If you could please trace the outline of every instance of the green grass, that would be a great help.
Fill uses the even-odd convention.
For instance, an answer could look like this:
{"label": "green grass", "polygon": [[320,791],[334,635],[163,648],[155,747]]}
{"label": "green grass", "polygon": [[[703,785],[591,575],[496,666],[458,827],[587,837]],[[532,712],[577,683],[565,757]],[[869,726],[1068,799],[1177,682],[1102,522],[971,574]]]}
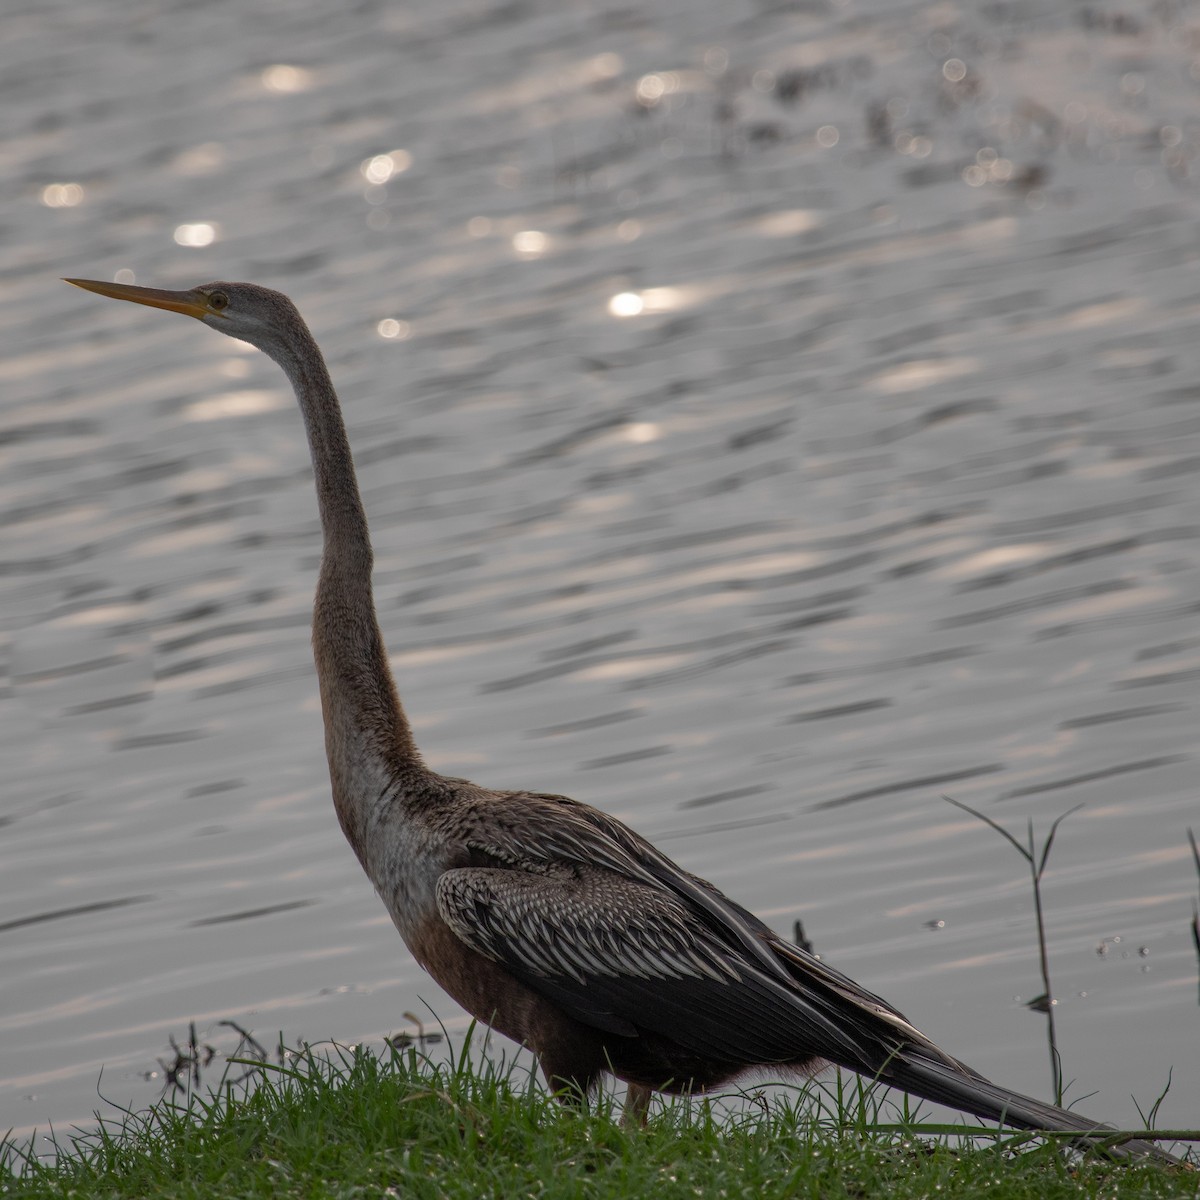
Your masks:
{"label": "green grass", "polygon": [[773,1093],[770,1103],[750,1091],[726,1106],[681,1101],[653,1110],[648,1129],[623,1129],[606,1099],[584,1113],[556,1104],[527,1070],[461,1053],[455,1061],[438,1063],[411,1049],[385,1054],[338,1048],[306,1049],[280,1067],[260,1066],[253,1084],[227,1084],[207,1095],[125,1116],[60,1147],[56,1162],[38,1161],[29,1145],[0,1144],[0,1195],[27,1197],[171,1197],[222,1200],[229,1197],[653,1197],[788,1197],[837,1198],[963,1196],[1048,1200],[1058,1197],[1179,1197],[1200,1195],[1200,1173],[1152,1164],[1123,1166],[1061,1152],[1051,1145],[998,1134],[982,1141],[937,1137],[901,1121],[885,1131],[875,1127],[889,1109],[876,1093],[856,1084]]}

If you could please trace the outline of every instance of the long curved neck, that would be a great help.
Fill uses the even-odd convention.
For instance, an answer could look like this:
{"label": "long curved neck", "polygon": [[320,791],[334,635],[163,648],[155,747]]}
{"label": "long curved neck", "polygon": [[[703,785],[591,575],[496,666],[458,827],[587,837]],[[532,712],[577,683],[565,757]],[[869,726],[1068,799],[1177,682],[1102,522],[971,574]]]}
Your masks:
{"label": "long curved neck", "polygon": [[339,403],[319,349],[306,329],[283,345],[266,348],[288,375],[297,396],[308,434],[324,541],[314,607],[313,644],[325,720],[327,752],[338,815],[353,846],[359,851],[369,806],[376,803],[389,775],[421,765],[410,727],[396,692],[374,608],[371,577],[373,561],[367,522]]}

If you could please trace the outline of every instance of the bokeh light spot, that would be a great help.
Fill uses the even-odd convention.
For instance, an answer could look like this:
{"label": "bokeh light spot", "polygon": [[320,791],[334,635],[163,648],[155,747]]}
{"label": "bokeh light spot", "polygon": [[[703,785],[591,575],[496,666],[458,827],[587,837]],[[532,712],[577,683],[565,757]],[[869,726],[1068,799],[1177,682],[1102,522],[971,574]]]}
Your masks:
{"label": "bokeh light spot", "polygon": [[275,64],[264,69],[261,76],[263,86],[269,91],[279,94],[289,94],[304,91],[311,87],[313,82],[311,72],[303,68],[285,64]]}
{"label": "bokeh light spot", "polygon": [[639,79],[635,91],[637,102],[645,107],[655,107],[668,89],[663,76],[656,74],[647,74]]}
{"label": "bokeh light spot", "polygon": [[645,422],[634,422],[625,427],[624,432],[626,439],[635,444],[645,444],[657,440],[661,434],[659,428],[655,423]]}
{"label": "bokeh light spot", "polygon": [[378,333],[382,338],[390,340],[405,340],[411,335],[411,326],[407,321],[391,318],[386,318],[379,321],[376,328]]}
{"label": "bokeh light spot", "polygon": [[373,156],[362,163],[360,170],[364,178],[371,184],[382,184],[387,182],[395,175],[407,171],[412,164],[412,155],[406,150],[398,149],[390,152]]}
{"label": "bokeh light spot", "polygon": [[209,246],[216,240],[217,232],[215,225],[208,223],[192,223],[178,225],[174,232],[174,241],[179,245],[184,247],[197,248]]}
{"label": "bokeh light spot", "polygon": [[615,295],[609,300],[608,308],[611,315],[619,317],[629,317],[639,315],[644,311],[645,305],[641,296],[634,292],[624,292]]}
{"label": "bokeh light spot", "polygon": [[756,227],[765,237],[788,237],[801,235],[810,232],[821,224],[819,216],[812,210],[783,210],[767,214],[758,221]]}
{"label": "bokeh light spot", "polygon": [[48,184],[42,191],[41,200],[46,207],[55,208],[67,208],[79,205],[84,199],[84,188],[80,184],[73,182]]}
{"label": "bokeh light spot", "polygon": [[513,248],[520,256],[528,258],[535,258],[541,256],[547,249],[549,242],[547,235],[541,231],[531,230],[525,230],[515,234],[512,239]]}

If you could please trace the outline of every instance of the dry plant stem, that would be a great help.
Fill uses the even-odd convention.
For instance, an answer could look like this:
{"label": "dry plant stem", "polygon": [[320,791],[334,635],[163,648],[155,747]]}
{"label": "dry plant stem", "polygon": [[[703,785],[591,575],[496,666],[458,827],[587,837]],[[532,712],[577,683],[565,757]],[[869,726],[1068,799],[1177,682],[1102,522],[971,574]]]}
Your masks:
{"label": "dry plant stem", "polygon": [[[1193,901],[1193,910],[1192,933],[1198,959],[1200,965],[1200,905]],[[1187,833],[1198,875],[1200,875],[1200,849],[1193,831],[1189,826]]]}
{"label": "dry plant stem", "polygon": [[1040,857],[1035,852],[1033,821],[1029,819],[1027,831],[1027,847],[1023,845],[1005,829],[991,818],[969,806],[948,796],[942,796],[946,801],[984,822],[1003,836],[1026,860],[1029,865],[1034,900],[1039,956],[1046,1005],[1047,1033],[1055,1104],[1061,1107],[1063,1100],[1063,1088],[1061,1060],[1057,1045],[1054,1011],[1055,1002],[1050,978],[1044,912],[1041,893],[1041,881],[1059,825],[1084,805],[1076,805],[1055,819],[1043,844]]}

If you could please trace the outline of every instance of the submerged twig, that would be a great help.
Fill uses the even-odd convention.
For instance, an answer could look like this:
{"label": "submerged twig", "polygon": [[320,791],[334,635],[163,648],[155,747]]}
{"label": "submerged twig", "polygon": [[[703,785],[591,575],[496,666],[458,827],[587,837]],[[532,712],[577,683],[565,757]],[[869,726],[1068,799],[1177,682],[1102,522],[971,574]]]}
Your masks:
{"label": "submerged twig", "polygon": [[415,1037],[407,1032],[386,1036],[385,1041],[392,1047],[398,1050],[407,1048],[415,1044],[423,1047],[427,1045],[439,1043],[443,1040],[444,1033],[426,1032],[424,1022],[414,1013],[406,1011],[401,1015],[417,1026],[417,1033]]}
{"label": "submerged twig", "polygon": [[[174,1058],[170,1060],[158,1057],[157,1061],[163,1072],[163,1093],[171,1092],[174,1097],[181,1093],[188,1096],[199,1091],[202,1083],[201,1072],[212,1064],[218,1053],[217,1048],[207,1042],[200,1043],[194,1021],[189,1023],[187,1043],[180,1044],[172,1034],[168,1039]],[[219,1020],[215,1025],[230,1028],[239,1035],[239,1041],[232,1054],[224,1056],[226,1063],[265,1062],[270,1056],[268,1052],[249,1031],[233,1020]],[[219,1087],[231,1083],[237,1086],[250,1078],[253,1072],[247,1072],[235,1079],[230,1079],[227,1065],[223,1070]],[[244,1054],[253,1056],[252,1059],[240,1057]]]}
{"label": "submerged twig", "polygon": [[163,1089],[164,1093],[169,1089],[173,1094],[181,1092],[187,1093],[201,1086],[201,1070],[211,1064],[216,1052],[212,1045],[199,1043],[194,1020],[189,1025],[188,1041],[182,1045],[178,1043],[173,1035],[169,1035],[169,1043],[174,1056],[170,1061],[160,1058],[156,1059],[163,1071],[164,1082]]}
{"label": "submerged twig", "polygon": [[1027,830],[1027,845],[1023,845],[1011,834],[994,820],[964,803],[944,795],[946,801],[984,822],[1004,837],[1026,860],[1030,868],[1036,920],[1040,966],[1045,993],[1029,1005],[1037,1011],[1046,1013],[1047,1031],[1055,1104],[1061,1107],[1063,1102],[1063,1086],[1061,1060],[1057,1045],[1054,1010],[1055,1004],[1049,969],[1046,931],[1041,891],[1041,881],[1058,828],[1065,819],[1084,806],[1077,805],[1063,813],[1055,819],[1041,848],[1040,856],[1035,853],[1033,820],[1029,818]]}
{"label": "submerged twig", "polygon": [[224,1019],[217,1022],[218,1026],[230,1028],[239,1035],[241,1041],[233,1053],[240,1054],[244,1047],[249,1048],[260,1060],[265,1061],[269,1059],[269,1053],[251,1033],[238,1023],[230,1019]]}

